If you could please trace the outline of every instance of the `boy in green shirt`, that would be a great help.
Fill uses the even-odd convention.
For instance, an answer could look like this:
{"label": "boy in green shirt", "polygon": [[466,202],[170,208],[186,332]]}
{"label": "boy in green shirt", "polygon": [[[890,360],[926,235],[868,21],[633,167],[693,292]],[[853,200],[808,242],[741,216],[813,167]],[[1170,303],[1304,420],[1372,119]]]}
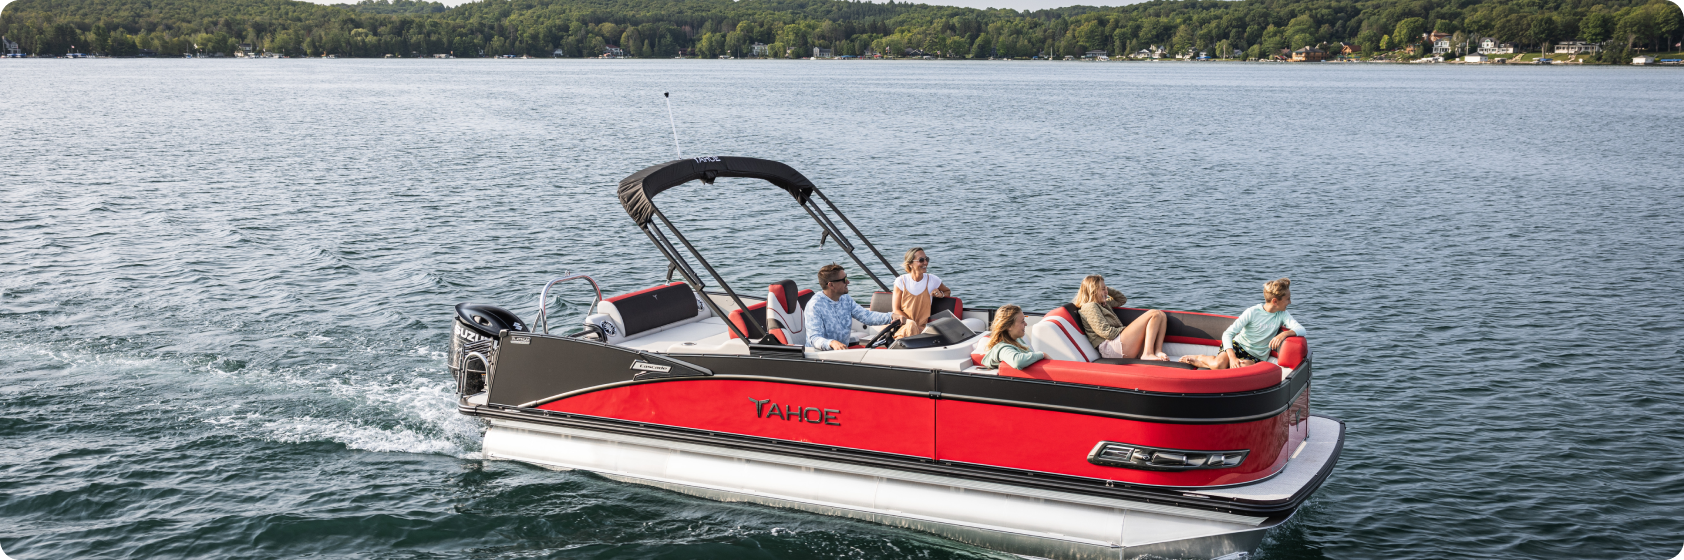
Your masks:
{"label": "boy in green shirt", "polygon": [[1246,309],[1223,334],[1221,350],[1216,356],[1195,355],[1183,356],[1181,362],[1207,369],[1223,369],[1243,367],[1267,360],[1271,351],[1277,350],[1286,338],[1294,336],[1304,336],[1305,329],[1285,310],[1291,302],[1290,281],[1287,277],[1265,283],[1265,302]]}

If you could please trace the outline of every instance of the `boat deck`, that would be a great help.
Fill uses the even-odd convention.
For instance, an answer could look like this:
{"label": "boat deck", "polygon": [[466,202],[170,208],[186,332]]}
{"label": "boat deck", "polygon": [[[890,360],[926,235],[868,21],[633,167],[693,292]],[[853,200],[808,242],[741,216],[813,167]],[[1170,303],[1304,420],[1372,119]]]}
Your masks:
{"label": "boat deck", "polygon": [[[804,347],[806,359],[910,367],[992,375],[996,370],[980,368],[972,359],[972,353],[979,354],[984,350],[977,345],[985,338],[990,313],[985,310],[965,310],[963,320],[973,331],[974,335],[958,343],[943,347],[919,349],[860,348],[836,351],[821,351]],[[745,342],[733,338],[725,320],[711,315],[688,322],[672,325],[612,341],[613,345],[646,352],[674,355],[697,354],[746,355],[750,350]],[[1186,355],[1215,355],[1219,349],[1216,345],[1179,342],[1165,342],[1164,349],[1172,362]],[[867,326],[854,319],[850,336],[856,341],[869,340],[879,332],[880,326]],[[717,294],[707,294],[726,313],[739,309],[731,298]],[[1041,313],[1026,313],[1026,319],[1031,327],[1045,319]],[[744,297],[744,303],[751,306],[762,303],[765,299]],[[1282,380],[1291,373],[1290,369],[1282,368]],[[1271,357],[1269,362],[1278,362],[1277,358]]]}

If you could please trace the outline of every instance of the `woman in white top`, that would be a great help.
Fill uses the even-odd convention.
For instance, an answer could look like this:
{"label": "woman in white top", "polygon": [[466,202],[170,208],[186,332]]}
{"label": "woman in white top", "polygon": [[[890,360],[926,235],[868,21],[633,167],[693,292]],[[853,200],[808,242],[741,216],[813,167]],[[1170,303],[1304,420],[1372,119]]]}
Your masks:
{"label": "woman in white top", "polygon": [[907,318],[895,335],[895,339],[922,333],[931,314],[931,305],[934,297],[948,297],[951,291],[937,276],[927,273],[930,261],[922,247],[915,247],[907,251],[903,259],[903,267],[906,273],[897,277],[894,282],[892,309]]}

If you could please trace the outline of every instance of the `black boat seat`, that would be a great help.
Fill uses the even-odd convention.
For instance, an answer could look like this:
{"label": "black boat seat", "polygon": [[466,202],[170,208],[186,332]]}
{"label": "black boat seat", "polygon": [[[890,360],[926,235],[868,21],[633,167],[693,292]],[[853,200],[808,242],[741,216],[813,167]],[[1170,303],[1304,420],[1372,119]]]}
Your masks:
{"label": "black boat seat", "polygon": [[597,313],[587,318],[586,322],[595,325],[603,331],[611,342],[661,330],[677,325],[696,321],[711,315],[691,287],[683,282],[674,282],[606,298],[598,306]]}
{"label": "black boat seat", "polygon": [[[932,298],[931,309],[931,316],[933,317],[940,311],[949,311],[956,317],[963,319],[964,309],[962,299],[957,297]],[[869,308],[872,312],[893,312],[893,292],[880,292],[874,292]]]}
{"label": "black boat seat", "polygon": [[926,326],[936,332],[909,336],[899,339],[889,347],[892,349],[912,349],[948,346],[959,343],[974,337],[976,333],[957,318],[950,311],[945,310],[934,314]]}

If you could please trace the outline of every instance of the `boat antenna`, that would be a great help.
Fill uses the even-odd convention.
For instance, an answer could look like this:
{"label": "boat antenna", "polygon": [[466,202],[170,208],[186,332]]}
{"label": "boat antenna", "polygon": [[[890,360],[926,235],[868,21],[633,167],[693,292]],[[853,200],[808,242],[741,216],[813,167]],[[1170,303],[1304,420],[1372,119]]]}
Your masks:
{"label": "boat antenna", "polygon": [[679,145],[679,141],[670,100],[670,92],[663,92],[669,114],[669,125],[671,125],[674,140],[675,150],[679,159],[683,158],[681,149]]}

